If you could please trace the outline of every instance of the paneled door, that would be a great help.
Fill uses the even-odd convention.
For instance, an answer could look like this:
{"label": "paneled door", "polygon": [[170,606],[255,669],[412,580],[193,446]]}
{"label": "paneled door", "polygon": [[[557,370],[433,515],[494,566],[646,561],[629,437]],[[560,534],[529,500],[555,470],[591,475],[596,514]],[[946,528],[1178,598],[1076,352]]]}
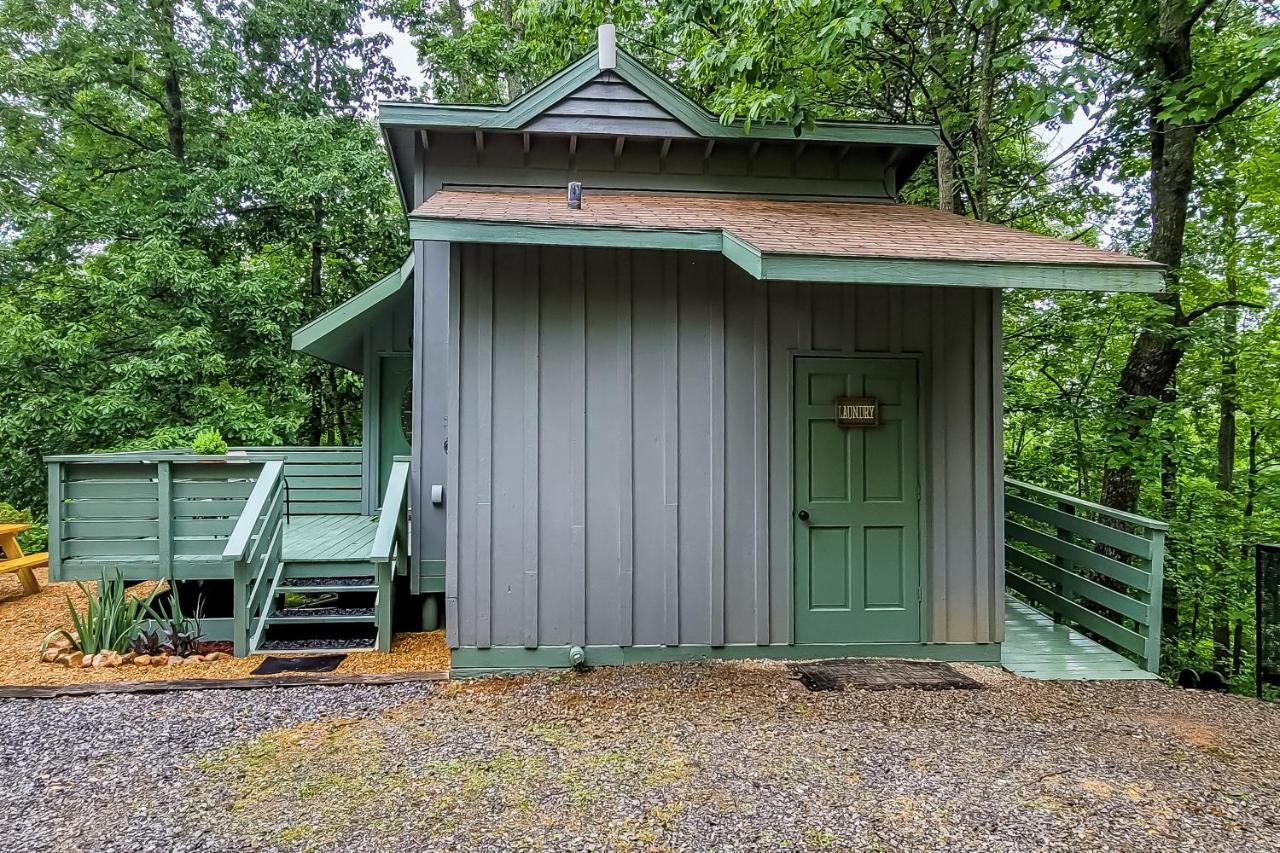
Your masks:
{"label": "paneled door", "polygon": [[[921,641],[920,594],[921,581],[918,366],[914,358],[806,357],[795,360],[794,409],[794,565],[795,643],[804,644],[915,642]],[[840,424],[836,406],[843,397],[844,416],[855,423]]]}

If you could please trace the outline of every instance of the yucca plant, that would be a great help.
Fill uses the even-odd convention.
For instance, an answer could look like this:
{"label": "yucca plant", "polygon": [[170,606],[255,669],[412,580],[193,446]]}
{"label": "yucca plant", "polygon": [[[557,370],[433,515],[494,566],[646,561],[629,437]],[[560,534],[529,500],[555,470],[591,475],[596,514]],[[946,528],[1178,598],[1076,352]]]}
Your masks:
{"label": "yucca plant", "polygon": [[105,651],[125,652],[133,638],[140,632],[151,613],[151,608],[156,592],[144,599],[128,595],[123,577],[118,570],[103,570],[96,591],[92,591],[82,582],[76,581],[86,600],[86,608],[83,616],[76,608],[69,596],[65,596],[73,631],[56,631],[47,636],[43,645],[47,646],[50,639],[60,634],[70,640],[73,648],[90,656]]}

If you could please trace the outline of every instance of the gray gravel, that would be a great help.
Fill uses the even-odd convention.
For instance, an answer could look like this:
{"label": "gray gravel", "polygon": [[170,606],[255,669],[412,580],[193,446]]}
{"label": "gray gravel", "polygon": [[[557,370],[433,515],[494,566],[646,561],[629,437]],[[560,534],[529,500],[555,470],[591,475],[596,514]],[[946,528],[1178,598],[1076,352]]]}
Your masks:
{"label": "gray gravel", "polygon": [[412,684],[362,688],[338,687],[206,691],[150,695],[117,695],[38,701],[0,699],[0,851],[196,851],[229,849],[193,833],[184,809],[191,784],[205,784],[198,776],[198,756],[255,738],[266,731],[335,716],[375,715],[408,699],[424,696],[434,685]]}
{"label": "gray gravel", "polygon": [[178,694],[0,705],[0,731],[13,747],[0,771],[0,850],[475,850],[629,850],[1250,851],[1280,850],[1280,709],[1243,699],[1176,690],[1149,683],[1037,683],[979,667],[957,667],[987,685],[986,690],[808,693],[775,664],[686,664],[478,681],[463,684]]}

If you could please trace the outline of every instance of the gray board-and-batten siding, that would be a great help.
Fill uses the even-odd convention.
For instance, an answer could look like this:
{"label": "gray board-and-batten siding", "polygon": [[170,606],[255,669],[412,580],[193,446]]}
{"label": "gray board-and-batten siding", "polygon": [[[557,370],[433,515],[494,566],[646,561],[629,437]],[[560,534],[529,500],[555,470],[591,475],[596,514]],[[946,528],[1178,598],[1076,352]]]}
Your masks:
{"label": "gray board-and-batten siding", "polygon": [[[426,130],[409,123],[384,123],[384,135],[406,210],[412,210],[437,191],[462,188],[563,189],[570,180],[582,181],[585,193],[614,190],[857,200],[891,202],[905,166],[893,158],[901,155],[892,144],[811,144],[798,153],[792,140],[773,138],[709,141],[703,139],[638,137],[625,134],[641,131],[629,116],[637,101],[635,89],[605,71],[586,83],[570,97],[612,102],[610,131],[627,136],[620,151],[617,137],[583,136],[515,130],[478,132],[463,128]],[[458,267],[449,260],[456,249],[444,241],[414,240],[414,318],[413,433],[415,437],[412,470],[414,518],[411,549],[422,577],[444,572],[449,500],[440,505],[429,502],[432,485],[446,485],[448,402],[453,392],[450,367],[450,283]],[[602,84],[611,88],[610,98],[595,98]]]}
{"label": "gray board-and-batten siding", "polygon": [[[462,244],[449,249],[450,285],[446,612],[450,646],[468,649],[782,646],[791,640],[791,374],[795,354],[882,354],[919,358],[923,404],[923,642],[990,645],[1002,640],[1002,460],[1000,450],[1000,293],[987,289],[833,285],[757,281],[713,253]],[[983,651],[933,648],[936,655],[990,657]]]}

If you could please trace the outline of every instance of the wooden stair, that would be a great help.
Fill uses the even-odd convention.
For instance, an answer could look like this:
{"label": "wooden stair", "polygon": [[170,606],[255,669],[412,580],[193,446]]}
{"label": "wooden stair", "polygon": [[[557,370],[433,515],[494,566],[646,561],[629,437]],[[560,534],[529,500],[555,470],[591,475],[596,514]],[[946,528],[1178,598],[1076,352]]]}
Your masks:
{"label": "wooden stair", "polygon": [[378,624],[379,599],[388,592],[379,588],[372,564],[366,561],[349,559],[292,561],[285,559],[280,575],[268,593],[266,609],[251,645],[251,653],[303,655],[373,651],[379,648],[380,632],[385,629]]}

